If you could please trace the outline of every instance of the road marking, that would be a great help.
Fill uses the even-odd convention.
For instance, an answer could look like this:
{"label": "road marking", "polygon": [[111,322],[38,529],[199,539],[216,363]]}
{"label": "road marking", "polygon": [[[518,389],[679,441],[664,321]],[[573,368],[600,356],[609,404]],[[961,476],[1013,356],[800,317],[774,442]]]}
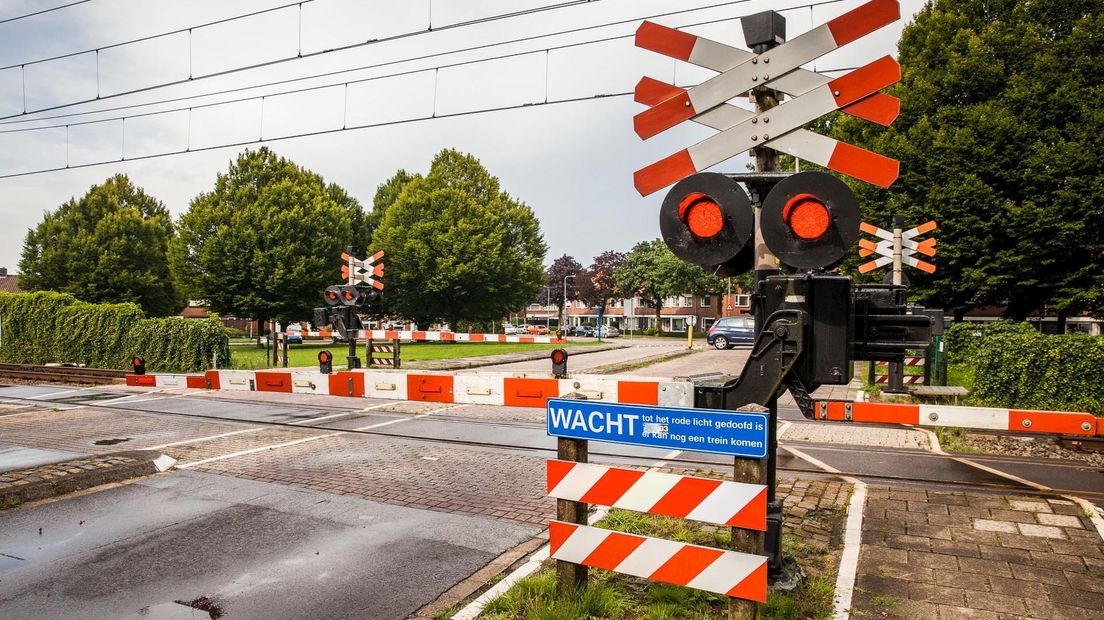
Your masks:
{"label": "road marking", "polygon": [[[473,620],[479,616],[488,603],[503,594],[519,581],[535,572],[549,556],[549,545],[546,544],[534,553],[525,563],[452,616],[452,620]],[[588,518],[588,524],[593,525],[607,516],[610,508],[600,505]],[[651,466],[648,471],[655,471],[665,465],[668,460],[676,458],[683,450],[672,450]]]}
{"label": "road marking", "polygon": [[179,469],[186,469],[213,462],[225,460],[268,450],[276,449],[343,435],[353,432],[369,430],[402,422],[423,418],[450,409],[462,407],[467,405],[451,406],[432,410],[416,416],[399,418],[389,421],[352,429],[348,431],[340,431],[259,447],[182,464],[175,466]]}
{"label": "road marking", "polygon": [[833,620],[847,620],[850,616],[850,610],[855,587],[861,544],[863,520],[867,487],[865,483],[853,477],[844,475],[837,469],[796,448],[780,445],[779,447],[804,460],[830,473],[834,474],[853,485],[853,491],[848,507],[844,535],[844,547],[841,555],[839,569],[835,586]]}
{"label": "road marking", "polygon": [[346,434],[345,432],[334,432],[275,444],[241,451],[182,464],[178,464],[176,468],[181,469],[185,469],[209,463],[243,456],[263,451],[281,448]]}
{"label": "road marking", "polygon": [[966,458],[956,456],[946,452],[942,449],[937,435],[929,429],[912,427],[927,433],[932,448],[932,452],[949,458],[960,463],[1006,479],[1011,480],[1040,491],[1052,491],[1052,488],[988,466],[982,464]]}
{"label": "road marking", "polygon": [[178,441],[138,449],[145,450],[157,450],[169,447],[194,443],[252,432],[264,429],[266,427],[254,427],[245,429],[197,438]]}

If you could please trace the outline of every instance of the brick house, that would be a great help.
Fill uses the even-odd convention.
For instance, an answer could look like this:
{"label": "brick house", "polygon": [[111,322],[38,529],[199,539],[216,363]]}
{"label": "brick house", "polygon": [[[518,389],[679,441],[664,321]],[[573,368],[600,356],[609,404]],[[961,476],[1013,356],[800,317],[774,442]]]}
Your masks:
{"label": "brick house", "polygon": [[18,274],[9,274],[7,267],[0,267],[0,292],[17,293],[21,293],[23,292],[18,283]]}
{"label": "brick house", "polygon": [[[720,317],[750,315],[750,295],[738,289],[732,294],[695,296],[687,295],[668,298],[661,309],[660,319],[663,331],[685,331],[689,317],[697,317],[697,331],[703,331]],[[623,331],[635,331],[656,328],[655,310],[643,304],[639,298],[612,300],[603,311],[602,321],[603,325],[611,325]],[[567,325],[595,325],[598,321],[598,308],[587,307],[580,301],[572,301],[565,309]],[[556,327],[558,321],[557,306],[536,303],[528,306],[524,314],[526,322]]]}

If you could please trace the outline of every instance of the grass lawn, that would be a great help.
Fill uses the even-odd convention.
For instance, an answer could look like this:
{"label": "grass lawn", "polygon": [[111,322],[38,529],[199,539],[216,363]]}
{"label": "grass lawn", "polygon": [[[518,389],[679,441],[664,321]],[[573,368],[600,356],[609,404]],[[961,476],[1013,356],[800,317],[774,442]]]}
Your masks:
{"label": "grass lawn", "polygon": [[[727,598],[713,593],[636,578],[598,569],[589,569],[590,579],[587,587],[563,597],[557,596],[554,561],[548,561],[539,571],[515,584],[508,592],[488,604],[481,617],[487,620],[569,619],[588,618],[616,620],[665,620],[722,618],[727,616]],[[611,509],[607,518],[596,526],[620,531],[715,547],[726,547],[730,537],[729,528],[718,528],[691,521]],[[770,591],[766,605],[761,606],[761,618],[774,620],[809,619],[819,620],[832,617],[835,573],[826,571],[802,582],[793,593]],[[805,550],[801,542],[788,535],[783,538],[784,554],[800,558]],[[826,551],[817,547],[809,552],[819,557]]]}
{"label": "grass lawn", "polygon": [[[573,342],[569,345],[555,344],[475,343],[435,343],[429,342],[405,343],[401,344],[401,357],[403,361],[439,360],[482,356],[538,350],[549,350],[565,346],[578,346],[597,345],[596,340],[586,342]],[[317,364],[317,356],[320,350],[328,350],[334,355],[335,367],[344,367],[343,362],[347,356],[348,344],[343,342],[309,342],[302,344],[291,344],[289,354],[289,367],[313,366]],[[233,369],[254,369],[265,368],[265,350],[246,346],[233,346],[231,350]],[[358,355],[364,362],[365,356],[364,342],[358,342]]]}

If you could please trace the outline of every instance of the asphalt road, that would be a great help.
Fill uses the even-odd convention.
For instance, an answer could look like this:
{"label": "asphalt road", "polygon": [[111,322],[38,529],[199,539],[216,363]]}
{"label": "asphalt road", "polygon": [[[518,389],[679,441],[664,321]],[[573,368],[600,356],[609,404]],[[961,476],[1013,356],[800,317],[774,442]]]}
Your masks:
{"label": "asphalt road", "polygon": [[0,515],[0,618],[86,619],[148,618],[190,611],[174,602],[209,597],[231,618],[403,618],[510,547],[537,534],[539,527],[486,518],[407,508],[277,484],[188,471],[179,471],[114,488]]}

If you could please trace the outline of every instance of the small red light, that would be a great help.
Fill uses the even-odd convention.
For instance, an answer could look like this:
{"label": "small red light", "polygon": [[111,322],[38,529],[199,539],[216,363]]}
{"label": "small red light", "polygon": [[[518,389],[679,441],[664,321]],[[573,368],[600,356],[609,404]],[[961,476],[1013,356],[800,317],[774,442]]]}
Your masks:
{"label": "small red light", "polygon": [[345,300],[352,300],[353,298],[352,294],[350,292],[346,291],[342,294]]}
{"label": "small red light", "polygon": [[724,226],[724,215],[719,205],[711,197],[699,192],[694,192],[687,195],[679,204],[679,217],[687,226],[692,234],[700,238],[706,239],[714,237],[722,231]]}
{"label": "small red light", "polygon": [[800,194],[790,199],[783,209],[783,218],[790,229],[798,238],[806,240],[815,240],[827,233],[831,224],[831,216],[826,205],[818,198],[810,194]]}
{"label": "small red light", "polygon": [[323,351],[318,354],[318,360],[323,363],[330,361],[332,355],[327,351]]}
{"label": "small red light", "polygon": [[561,364],[565,362],[567,357],[567,353],[561,349],[557,349],[552,351],[551,355],[551,359],[554,364]]}
{"label": "small red light", "polygon": [[326,291],[326,297],[332,300],[337,299],[337,295],[332,291]]}

